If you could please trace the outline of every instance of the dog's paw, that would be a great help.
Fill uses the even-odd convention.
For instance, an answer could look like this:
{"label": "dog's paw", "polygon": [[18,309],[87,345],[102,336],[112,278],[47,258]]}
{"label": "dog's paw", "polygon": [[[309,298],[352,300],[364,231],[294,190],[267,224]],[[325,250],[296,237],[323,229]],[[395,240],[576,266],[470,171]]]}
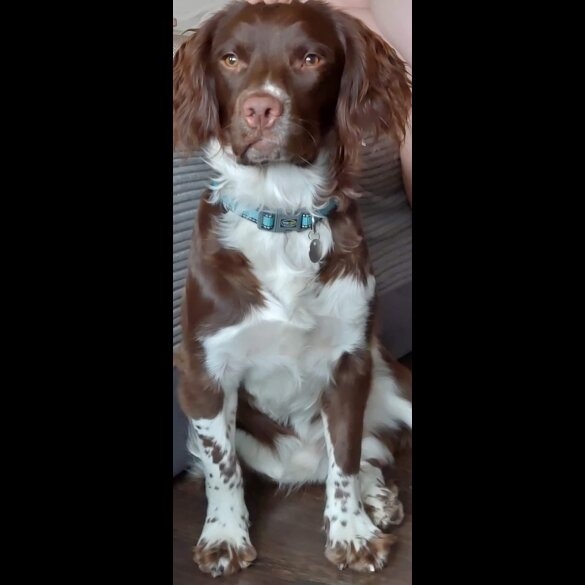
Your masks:
{"label": "dog's paw", "polygon": [[202,538],[193,550],[194,554],[194,560],[202,572],[211,574],[214,577],[231,575],[247,567],[256,559],[257,555],[255,548],[250,543],[246,543],[239,545],[228,539],[221,541],[208,542],[206,539]]}
{"label": "dog's paw", "polygon": [[387,563],[388,557],[391,547],[397,540],[395,536],[390,534],[385,534],[380,532],[367,541],[357,540],[329,543],[325,550],[325,554],[326,558],[341,570],[348,568],[358,572],[367,573],[371,573],[382,569]]}
{"label": "dog's paw", "polygon": [[393,525],[397,525],[401,524],[404,518],[404,513],[402,504],[398,498],[398,489],[396,485],[392,485],[388,487],[381,485],[375,485],[371,492],[365,495],[363,501],[366,512],[374,524],[379,528],[383,530],[387,530]]}
{"label": "dog's paw", "polygon": [[338,517],[334,516],[325,518],[325,528],[328,535],[325,551],[325,557],[341,570],[349,568],[359,572],[373,572],[381,569],[386,565],[391,547],[397,539],[394,535],[382,533],[379,529],[375,527],[370,519],[363,510],[358,509],[353,513]]}

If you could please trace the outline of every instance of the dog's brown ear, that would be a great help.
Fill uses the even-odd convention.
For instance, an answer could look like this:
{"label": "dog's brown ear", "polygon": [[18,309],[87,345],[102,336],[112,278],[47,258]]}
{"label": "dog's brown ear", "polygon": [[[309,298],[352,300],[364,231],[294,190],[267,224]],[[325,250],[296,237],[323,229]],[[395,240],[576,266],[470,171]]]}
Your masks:
{"label": "dog's brown ear", "polygon": [[339,11],[336,15],[339,34],[345,50],[345,62],[337,108],[336,121],[342,148],[347,158],[353,160],[359,151],[361,142],[367,133],[372,132],[376,135],[390,133],[401,143],[405,138],[411,103],[411,80],[405,64],[393,48],[388,45],[382,38],[357,19]]}
{"label": "dog's brown ear", "polygon": [[213,80],[208,73],[210,58],[211,41],[218,22],[222,15],[221,11],[209,19],[184,42],[176,52],[173,63],[173,129],[174,145],[176,149],[188,151],[196,150],[212,137],[219,135],[220,127],[218,106],[215,95]]}

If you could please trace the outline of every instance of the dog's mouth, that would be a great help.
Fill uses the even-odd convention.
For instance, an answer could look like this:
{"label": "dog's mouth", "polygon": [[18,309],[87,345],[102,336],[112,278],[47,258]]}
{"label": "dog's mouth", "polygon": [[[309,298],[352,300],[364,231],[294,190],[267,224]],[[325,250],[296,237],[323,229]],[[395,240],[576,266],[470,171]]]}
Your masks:
{"label": "dog's mouth", "polygon": [[257,151],[261,153],[269,153],[281,145],[275,140],[263,137],[262,137],[255,140],[248,145],[248,148]]}
{"label": "dog's mouth", "polygon": [[256,165],[260,165],[267,164],[271,162],[278,162],[283,160],[283,151],[281,143],[276,140],[262,136],[255,138],[247,143],[238,158],[241,164]]}
{"label": "dog's mouth", "polygon": [[[313,144],[307,144],[303,135],[290,135],[281,131],[261,130],[253,133],[247,133],[226,134],[224,143],[230,145],[235,156],[238,164],[253,166],[261,166],[273,163],[288,163],[300,166],[311,165],[317,153],[317,148],[312,148]],[[306,130],[305,135],[311,136],[312,143],[317,144],[316,132],[312,128],[310,132]]]}

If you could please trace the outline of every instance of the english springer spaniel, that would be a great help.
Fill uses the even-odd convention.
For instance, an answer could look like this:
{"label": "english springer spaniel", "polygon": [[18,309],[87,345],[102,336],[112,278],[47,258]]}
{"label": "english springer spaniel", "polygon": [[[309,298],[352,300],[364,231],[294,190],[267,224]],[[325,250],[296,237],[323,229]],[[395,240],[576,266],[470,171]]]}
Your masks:
{"label": "english springer spaniel", "polygon": [[212,16],[182,45],[174,57],[174,148],[188,152],[202,147],[214,173],[198,209],[183,305],[183,340],[175,361],[181,372],[180,403],[191,423],[191,449],[205,478],[208,506],[205,524],[193,556],[200,569],[214,576],[231,574],[253,563],[257,553],[250,540],[241,464],[282,484],[325,482],[325,557],[339,567],[370,573],[385,566],[394,537],[384,531],[404,517],[396,489],[385,486],[381,468],[393,461],[388,437],[411,427],[410,372],[384,351],[375,333],[375,284],[352,181],[365,131],[390,132],[402,141],[411,103],[411,84],[404,64],[390,46],[358,20],[317,0],[285,4],[252,4],[236,2]]}

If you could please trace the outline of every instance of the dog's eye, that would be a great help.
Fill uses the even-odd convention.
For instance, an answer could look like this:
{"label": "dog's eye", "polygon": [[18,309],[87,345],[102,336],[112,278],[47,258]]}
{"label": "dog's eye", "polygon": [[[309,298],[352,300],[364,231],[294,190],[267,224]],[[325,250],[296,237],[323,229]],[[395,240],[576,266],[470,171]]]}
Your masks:
{"label": "dog's eye", "polygon": [[224,63],[227,67],[233,68],[237,66],[239,61],[237,56],[236,55],[232,53],[227,53],[229,54],[224,55],[222,59]]}
{"label": "dog's eye", "polygon": [[304,58],[304,65],[309,67],[313,67],[319,64],[321,60],[319,56],[313,53],[308,53]]}

